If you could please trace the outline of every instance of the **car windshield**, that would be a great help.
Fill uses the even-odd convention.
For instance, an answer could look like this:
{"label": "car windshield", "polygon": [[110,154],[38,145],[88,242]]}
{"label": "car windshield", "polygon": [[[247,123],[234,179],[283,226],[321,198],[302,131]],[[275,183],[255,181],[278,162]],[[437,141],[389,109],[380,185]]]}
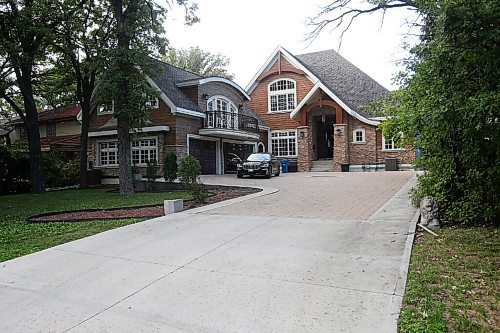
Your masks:
{"label": "car windshield", "polygon": [[268,161],[270,160],[270,158],[269,154],[265,154],[259,153],[261,154],[252,154],[248,156],[246,160],[251,162],[255,162]]}

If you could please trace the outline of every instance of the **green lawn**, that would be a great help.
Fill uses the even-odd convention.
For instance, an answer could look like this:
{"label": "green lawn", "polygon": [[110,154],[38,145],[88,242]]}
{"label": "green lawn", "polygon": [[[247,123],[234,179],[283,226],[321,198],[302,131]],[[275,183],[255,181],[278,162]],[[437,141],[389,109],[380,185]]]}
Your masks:
{"label": "green lawn", "polygon": [[27,224],[25,219],[30,216],[43,213],[70,210],[128,207],[152,204],[162,204],[163,200],[177,198],[188,199],[192,197],[188,194],[179,192],[169,193],[141,193],[130,196],[123,196],[118,193],[110,193],[103,189],[91,189],[83,190],[77,189],[49,192],[37,195],[27,194],[4,196],[0,196],[0,262],[48,248],[56,245],[129,224],[141,221],[141,219],[136,219],[109,221],[94,221],[74,223],[63,223],[59,222],[38,224]]}
{"label": "green lawn", "polygon": [[443,332],[500,332],[500,315],[499,311],[500,297],[499,271],[500,263],[500,237],[499,228],[488,228],[484,227],[466,228],[453,227],[441,229],[438,239],[427,233],[418,237],[413,249],[406,291],[403,301],[403,308],[399,319],[398,326],[400,332],[424,333]]}

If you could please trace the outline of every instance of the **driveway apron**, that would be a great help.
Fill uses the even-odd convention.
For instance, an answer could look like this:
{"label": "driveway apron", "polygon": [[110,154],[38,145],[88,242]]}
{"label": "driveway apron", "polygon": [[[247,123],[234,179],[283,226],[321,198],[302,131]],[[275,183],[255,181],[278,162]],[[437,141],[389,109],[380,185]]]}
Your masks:
{"label": "driveway apron", "polygon": [[415,182],[413,172],[382,172],[378,173],[290,173],[268,179],[238,179],[234,176],[205,176],[204,183],[266,187],[265,195],[236,200],[151,220],[109,231],[0,264],[0,332],[7,332],[283,332],[396,332],[396,322],[400,307],[408,256],[408,236],[415,210],[409,203],[408,192]]}

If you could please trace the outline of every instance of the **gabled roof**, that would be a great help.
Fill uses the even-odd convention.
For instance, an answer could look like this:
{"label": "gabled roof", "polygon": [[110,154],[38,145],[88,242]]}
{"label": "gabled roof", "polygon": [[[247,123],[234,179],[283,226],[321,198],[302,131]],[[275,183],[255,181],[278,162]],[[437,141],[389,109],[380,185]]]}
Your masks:
{"label": "gabled roof", "polygon": [[250,94],[257,86],[259,76],[270,68],[281,55],[294,66],[304,72],[314,85],[310,92],[290,115],[291,119],[299,115],[300,108],[309,101],[305,100],[316,93],[318,89],[322,90],[350,114],[356,118],[368,124],[376,125],[379,121],[374,119],[375,115],[373,111],[367,110],[363,107],[389,94],[389,91],[382,86],[369,76],[337,53],[333,50],[322,51],[294,56],[280,45],[266,61],[264,65],[254,77],[247,86],[247,90]]}
{"label": "gabled roof", "polygon": [[305,54],[295,56],[302,64],[318,77],[320,81],[346,104],[352,109],[367,118],[375,117],[374,112],[362,108],[365,106],[388,95],[389,91],[372,78],[344,58],[339,54],[333,50],[323,51]]}
{"label": "gabled roof", "polygon": [[177,85],[178,82],[203,78],[201,76],[172,65],[165,63],[161,63],[163,70],[161,74],[151,78],[156,85],[176,107],[188,110],[201,112],[196,104],[192,100],[187,97]]}
{"label": "gabled roof", "polygon": [[[45,111],[43,111],[38,114],[39,122],[40,123],[56,122],[74,120],[76,121],[78,115],[81,111],[81,108],[79,104],[73,104],[71,105],[57,108]],[[21,124],[24,122],[18,117],[17,117],[11,121],[10,124]]]}
{"label": "gabled roof", "polygon": [[221,77],[217,76],[212,76],[210,77],[202,77],[197,79],[193,79],[185,81],[178,82],[177,85],[179,87],[186,87],[198,85],[202,85],[206,83],[214,82],[218,82],[227,84],[231,86],[241,93],[247,100],[250,100],[250,97],[245,90],[238,85],[238,84],[233,81],[226,78]]}

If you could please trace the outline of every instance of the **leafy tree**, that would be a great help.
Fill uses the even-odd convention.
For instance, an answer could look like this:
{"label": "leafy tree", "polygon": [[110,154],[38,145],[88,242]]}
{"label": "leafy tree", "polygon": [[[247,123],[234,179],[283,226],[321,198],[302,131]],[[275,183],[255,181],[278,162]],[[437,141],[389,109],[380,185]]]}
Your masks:
{"label": "leafy tree", "polygon": [[[80,141],[80,187],[84,188],[88,186],[87,179],[87,148],[92,96],[97,84],[97,77],[104,72],[105,61],[113,29],[113,17],[110,6],[105,2],[97,1],[89,1],[81,6],[81,8],[65,21],[61,23],[60,29],[56,32],[52,48],[54,52],[54,56],[58,58],[59,62],[58,66],[45,73],[44,81],[46,90],[39,93],[55,106],[67,105],[76,100],[80,104],[82,115],[81,121],[82,125]],[[66,6],[71,6],[72,1],[66,1]]]}
{"label": "leafy tree", "polygon": [[171,64],[181,68],[203,76],[220,76],[229,79],[233,79],[234,75],[227,70],[227,67],[230,63],[230,59],[227,57],[220,54],[214,54],[204,51],[198,47],[192,47],[188,49],[181,49],[169,48],[168,52],[165,58],[166,61]]}
{"label": "leafy tree", "polygon": [[[500,3],[494,0],[433,0],[417,0],[413,1],[365,1],[375,10],[386,10],[390,4],[406,5],[417,9],[422,18],[420,42],[411,49],[412,58],[407,61],[406,70],[399,77],[402,88],[381,104],[389,120],[381,124],[385,135],[389,135],[401,131],[405,134],[401,142],[411,144],[423,150],[423,157],[417,160],[417,165],[426,169],[425,174],[419,178],[419,185],[413,196],[417,199],[424,195],[433,195],[449,218],[457,222],[499,222],[500,213],[500,94],[500,26],[498,22]],[[337,13],[330,20],[337,25],[351,15],[347,27],[357,15],[352,10],[338,5],[350,1],[335,1]]]}
{"label": "leafy tree", "polygon": [[57,14],[59,9],[55,2],[36,1],[0,1],[0,97],[7,102],[23,121],[27,132],[30,162],[32,193],[39,193],[44,191],[43,171],[39,130],[38,113],[34,93],[34,81],[37,71],[45,58],[46,47],[50,43],[52,31],[57,23]]}
{"label": "leafy tree", "polygon": [[[100,88],[99,97],[101,101],[114,101],[114,116],[117,120],[120,194],[133,194],[133,184],[131,170],[130,131],[138,127],[146,119],[148,110],[145,106],[147,95],[155,93],[147,83],[145,75],[150,76],[160,70],[159,64],[151,56],[158,57],[160,52],[166,48],[166,40],[163,36],[163,23],[165,15],[165,9],[152,0],[109,0],[115,22],[112,34],[114,38],[109,54],[109,58]],[[186,10],[186,22],[191,23],[197,22],[197,17],[193,14],[196,9],[196,5],[189,5],[188,0],[176,0],[177,4],[185,6]]]}

